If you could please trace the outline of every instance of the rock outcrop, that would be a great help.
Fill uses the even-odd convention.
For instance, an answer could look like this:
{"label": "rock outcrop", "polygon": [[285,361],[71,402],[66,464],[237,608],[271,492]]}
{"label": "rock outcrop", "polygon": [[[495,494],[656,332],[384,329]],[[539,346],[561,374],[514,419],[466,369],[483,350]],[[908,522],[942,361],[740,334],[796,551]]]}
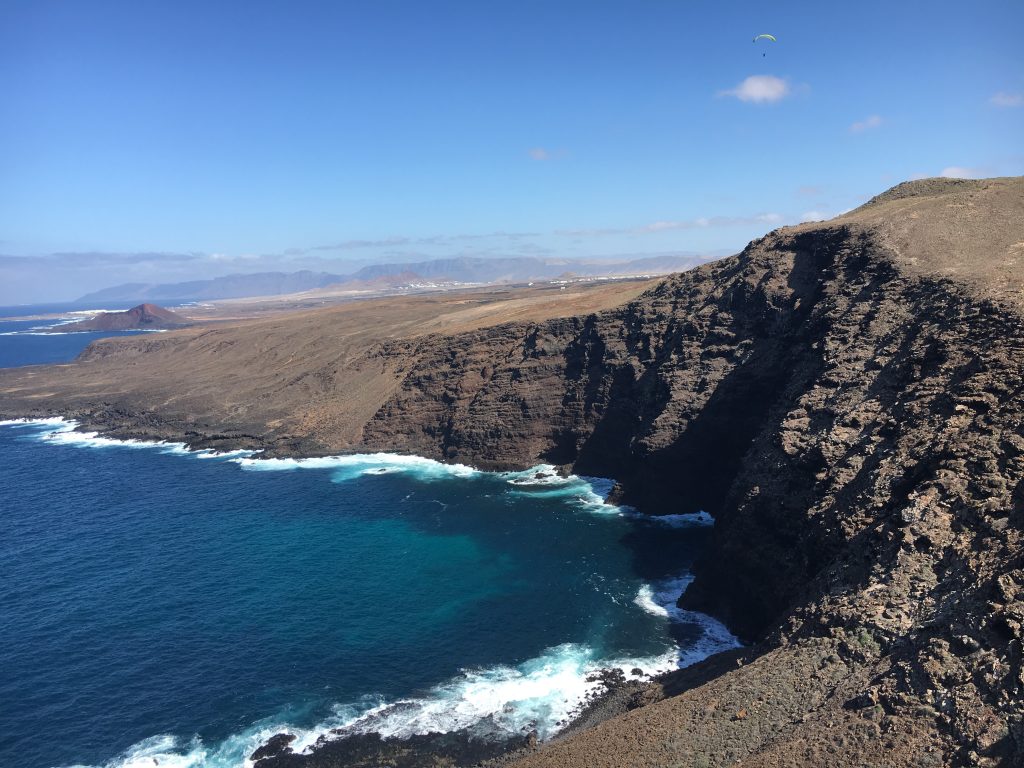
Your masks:
{"label": "rock outcrop", "polygon": [[[120,434],[180,436],[202,443],[220,429],[236,441],[280,451],[392,450],[499,468],[546,461],[618,479],[620,499],[653,513],[707,510],[717,517],[714,541],[682,603],[721,617],[752,644],[737,669],[554,744],[525,759],[529,765],[889,765],[997,765],[1024,758],[1024,179],[972,181],[929,180],[902,185],[838,220],[778,230],[750,244],[740,255],[670,277],[623,306],[589,314],[433,333],[418,329],[369,335],[343,359],[296,371],[291,394],[275,388],[261,407],[188,422],[187,408],[142,386],[116,395],[75,393],[40,370],[0,376],[0,410],[12,416],[61,410]],[[128,366],[144,371],[196,341],[183,336],[141,356],[129,345],[100,344],[77,367],[80,381]],[[285,355],[275,347],[252,353],[252,371]],[[359,417],[337,422],[348,393],[358,393]],[[143,415],[134,403],[153,403]],[[229,329],[216,340],[230,345]]]}

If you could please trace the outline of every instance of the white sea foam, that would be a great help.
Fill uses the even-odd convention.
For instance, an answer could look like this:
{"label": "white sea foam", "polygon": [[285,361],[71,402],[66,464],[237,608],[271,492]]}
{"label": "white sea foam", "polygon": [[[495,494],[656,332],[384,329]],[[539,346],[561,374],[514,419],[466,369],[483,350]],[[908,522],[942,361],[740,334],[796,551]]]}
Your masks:
{"label": "white sea foam", "polygon": [[[464,464],[448,464],[420,456],[388,453],[380,453],[304,458],[257,458],[261,451],[243,449],[221,452],[210,449],[192,449],[182,442],[111,438],[94,431],[78,431],[78,421],[55,417],[42,419],[19,419],[0,421],[0,425],[16,425],[45,427],[36,437],[50,442],[88,448],[120,447],[157,449],[164,453],[191,455],[198,458],[229,460],[250,471],[290,471],[302,469],[332,469],[331,477],[334,482],[342,482],[366,475],[408,473],[423,481],[481,478],[489,474]],[[630,507],[619,507],[605,502],[614,482],[607,479],[573,475],[561,476],[552,465],[538,465],[525,471],[494,474],[511,485],[510,494],[546,498],[562,497],[581,510],[600,514],[633,515]]]}
{"label": "white sea foam", "polygon": [[631,658],[597,658],[592,647],[568,643],[547,649],[543,654],[518,665],[469,670],[425,692],[422,696],[387,702],[371,695],[357,702],[334,706],[332,714],[313,727],[295,727],[286,716],[265,719],[215,745],[204,745],[198,738],[187,742],[165,734],[137,743],[102,768],[150,768],[155,757],[161,766],[180,768],[250,768],[250,755],[275,734],[286,733],[296,737],[289,746],[296,752],[308,752],[319,740],[374,733],[387,737],[402,738],[431,733],[443,733],[466,729],[484,738],[523,736],[535,730],[541,739],[549,739],[568,725],[592,697],[605,691],[599,672],[618,669],[628,679],[660,674],[695,662],[715,652],[738,646],[736,639],[715,620],[674,607],[679,588],[688,582],[688,576],[643,587],[636,603],[658,616],[699,625],[702,635],[686,649],[671,648],[658,655]]}
{"label": "white sea foam", "polygon": [[200,459],[232,459],[255,456],[260,453],[262,449],[237,449],[226,451],[217,451],[213,449],[200,449],[196,450],[190,449],[191,454]]}
{"label": "white sea foam", "polygon": [[471,478],[483,474],[474,468],[460,464],[447,464],[419,456],[383,453],[307,458],[269,458],[265,459],[246,457],[230,459],[247,471],[290,471],[304,469],[331,470],[331,479],[335,482],[343,482],[367,475],[408,473],[425,482],[454,478]]}
{"label": "white sea foam", "polygon": [[661,674],[678,666],[678,654],[671,650],[659,655],[639,658],[596,660],[592,649],[584,645],[566,644],[548,649],[539,656],[516,666],[498,666],[477,670],[467,670],[418,697],[389,702],[371,696],[353,704],[336,706],[330,717],[310,728],[290,726],[285,718],[267,718],[215,745],[206,745],[198,739],[186,741],[164,734],[139,742],[106,764],[102,768],[151,768],[155,764],[177,768],[247,768],[253,764],[248,757],[271,737],[282,732],[296,737],[289,746],[296,752],[308,752],[320,739],[372,733],[398,738],[468,729],[482,737],[501,738],[526,735],[535,730],[541,739],[548,739],[565,727],[591,697],[606,690],[597,674],[603,670],[619,669],[627,679],[636,679],[635,668],[645,675]]}
{"label": "white sea foam", "polygon": [[643,584],[633,602],[649,614],[667,619],[677,623],[691,625],[698,629],[700,634],[694,641],[679,651],[679,667],[688,666],[714,653],[740,646],[739,641],[721,622],[705,614],[680,608],[677,604],[678,599],[694,579],[691,574],[681,576],[671,577],[649,584]]}
{"label": "white sea foam", "polygon": [[501,473],[510,485],[516,486],[515,495],[549,498],[563,497],[578,503],[584,510],[600,514],[614,514],[645,522],[675,528],[712,527],[715,522],[713,516],[703,510],[691,513],[682,513],[662,515],[646,515],[627,505],[609,504],[607,500],[616,482],[612,479],[577,475],[559,475],[553,465],[539,465],[524,471]]}
{"label": "white sea foam", "polygon": [[564,498],[582,511],[606,515],[629,515],[632,508],[608,504],[607,499],[614,485],[614,481],[609,479],[576,475],[559,475],[553,465],[538,465],[529,469],[517,472],[504,472],[499,475],[514,488],[509,492],[514,496],[541,498]]}
{"label": "white sea foam", "polygon": [[499,473],[498,475],[513,485],[529,487],[563,486],[571,482],[571,478],[558,474],[556,467],[546,464],[540,464],[526,470]]}
{"label": "white sea foam", "polygon": [[635,678],[638,667],[646,675],[656,675],[697,661],[709,654],[737,646],[736,640],[715,620],[674,607],[675,598],[690,581],[687,576],[643,586],[635,602],[656,616],[699,625],[703,635],[683,652],[673,648],[659,655],[624,659],[597,659],[591,647],[565,643],[517,666],[500,666],[467,671],[427,691],[423,696],[390,702],[369,696],[358,702],[335,706],[331,715],[313,727],[302,728],[289,724],[286,717],[272,717],[258,722],[215,745],[206,745],[197,738],[187,741],[166,734],[145,739],[105,764],[102,768],[148,768],[155,764],[177,768],[247,768],[253,764],[248,756],[275,734],[286,733],[296,737],[290,746],[295,752],[307,752],[321,739],[371,733],[400,738],[429,733],[468,729],[483,737],[508,737],[536,731],[543,740],[557,734],[590,699],[605,689],[596,673],[617,668],[628,678]]}
{"label": "white sea foam", "polygon": [[658,656],[624,659],[596,659],[593,650],[585,645],[563,644],[517,666],[498,666],[480,670],[469,670],[429,691],[424,697],[404,700],[376,707],[340,727],[341,735],[360,733],[378,733],[386,737],[406,738],[414,735],[470,729],[484,736],[503,736],[524,735],[535,729],[541,739],[548,739],[562,729],[591,697],[603,691],[605,686],[595,674],[603,670],[619,669],[628,677],[635,677],[633,670],[639,668],[646,674],[656,674],[675,667],[676,653],[669,651]]}
{"label": "white sea foam", "polygon": [[682,611],[675,604],[678,597],[682,594],[692,581],[692,575],[675,576],[649,584],[642,585],[634,601],[640,607],[645,611],[653,615],[670,619],[683,619]]}
{"label": "white sea foam", "polygon": [[227,458],[232,460],[257,454],[258,450],[241,449],[224,452],[219,452],[212,449],[191,449],[185,442],[155,441],[132,439],[120,439],[103,436],[94,431],[77,431],[79,423],[74,420],[57,417],[31,419],[16,419],[0,421],[0,426],[31,427],[39,427],[36,438],[47,442],[86,448],[108,448],[115,447],[141,449],[156,449],[162,453],[192,456],[198,458]]}
{"label": "white sea foam", "polygon": [[144,740],[134,745],[113,760],[105,764],[105,768],[152,768],[156,765],[173,768],[191,768],[204,765],[208,754],[198,741],[188,744],[182,744],[180,740],[171,735],[161,734]]}
{"label": "white sea foam", "polygon": [[334,482],[343,482],[364,476],[397,473],[406,473],[426,482],[456,478],[463,480],[490,476],[501,478],[510,485],[509,494],[537,498],[564,498],[578,508],[586,511],[604,514],[623,514],[623,508],[605,503],[605,499],[613,484],[610,480],[572,475],[560,476],[552,465],[540,465],[518,472],[488,473],[463,464],[449,464],[419,456],[388,453],[372,453],[337,456],[302,458],[240,458],[232,460],[244,469],[255,471],[289,471],[303,469],[331,470],[331,477]]}
{"label": "white sea foam", "polygon": [[644,584],[640,589],[637,595],[634,599],[634,603],[646,612],[652,615],[667,618],[669,614],[667,608],[655,600],[653,590],[650,584]]}

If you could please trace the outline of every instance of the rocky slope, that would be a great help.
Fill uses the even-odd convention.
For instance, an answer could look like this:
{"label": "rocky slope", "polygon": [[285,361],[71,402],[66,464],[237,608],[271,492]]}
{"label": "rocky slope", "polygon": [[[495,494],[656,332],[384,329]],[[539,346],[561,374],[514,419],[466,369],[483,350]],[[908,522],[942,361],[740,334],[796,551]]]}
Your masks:
{"label": "rocky slope", "polygon": [[[106,342],[92,348],[78,366],[0,374],[0,411],[11,416],[59,410],[123,434],[183,436],[195,442],[253,443],[278,451],[399,450],[490,467],[525,466],[542,460],[620,479],[619,497],[650,512],[710,511],[718,518],[714,543],[682,603],[718,615],[753,643],[733,670],[701,677],[684,691],[539,749],[525,765],[694,765],[1010,765],[1024,758],[1024,550],[1024,179],[975,181],[928,180],[901,185],[838,220],[773,231],[738,255],[665,280],[620,307],[587,314],[497,324],[457,322],[345,335],[341,324],[314,346],[345,337],[344,356],[295,363],[288,380],[267,381],[260,403],[213,409],[166,392],[190,389],[171,361],[195,359],[197,344],[235,345],[242,330],[168,335],[154,345]],[[238,353],[237,381],[275,377],[303,352],[284,348],[281,326],[263,326],[267,344]],[[160,370],[179,378],[154,384],[137,377],[116,392],[89,382],[112,381],[127,371]],[[221,376],[228,391],[237,379]]]}
{"label": "rocky slope", "polygon": [[[718,517],[714,545],[682,603],[721,615],[756,643],[742,667],[693,690],[543,750],[525,765],[714,765],[742,759],[743,765],[1014,765],[1024,763],[1024,680],[1021,663],[1024,586],[1024,327],[1021,314],[1024,185],[1015,182],[905,185],[843,221],[777,233],[751,245],[708,298],[689,303],[690,315],[706,318],[683,332],[703,340],[690,368],[708,371],[712,392],[693,415],[679,414],[682,434],[666,446],[640,442],[648,457],[629,475],[634,498],[674,498],[712,510]],[[928,253],[921,240],[940,239],[951,224],[970,242],[970,250]],[[674,460],[681,490],[672,496],[647,470],[664,474]],[[735,342],[710,355],[708,339],[731,335],[749,345],[738,361]],[[903,243],[893,237],[900,224],[933,218],[920,241],[908,226]],[[675,286],[693,297],[697,282],[682,275]],[[954,214],[974,208],[979,221],[956,219]],[[696,460],[701,444],[711,446],[706,463]],[[985,231],[994,218],[1006,222],[997,233]]]}
{"label": "rocky slope", "polygon": [[74,364],[0,370],[0,412],[17,414],[61,412],[122,437],[175,437],[199,446],[249,445],[280,454],[313,454],[352,450],[360,445],[362,429],[400,384],[409,360],[380,358],[381,346],[393,339],[440,339],[483,328],[598,312],[631,300],[657,282],[650,280],[527,289],[490,289],[350,302],[324,309],[275,315],[247,322],[210,324],[161,334],[107,339],[92,343]]}

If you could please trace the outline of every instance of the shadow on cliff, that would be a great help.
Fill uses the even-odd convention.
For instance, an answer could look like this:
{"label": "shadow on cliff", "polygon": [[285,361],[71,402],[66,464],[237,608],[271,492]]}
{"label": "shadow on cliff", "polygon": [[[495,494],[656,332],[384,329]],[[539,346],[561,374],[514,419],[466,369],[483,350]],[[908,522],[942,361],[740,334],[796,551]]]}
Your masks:
{"label": "shadow on cliff", "polygon": [[[812,346],[823,334],[813,313],[822,296],[821,270],[847,232],[838,230],[822,243],[822,236],[795,238],[790,247],[792,264],[780,269],[780,262],[756,262],[756,256],[741,258],[731,273],[729,290],[716,302],[720,309],[698,334],[686,318],[667,329],[658,353],[637,378],[629,366],[619,366],[611,376],[606,410],[578,451],[575,463],[577,471],[617,477],[624,489],[620,500],[653,514],[708,511],[730,527],[728,517],[748,488],[736,489],[736,479],[751,461],[750,453],[757,437],[783,418],[793,402],[822,371],[821,351]],[[668,446],[646,451],[635,450],[639,429],[653,423],[670,403],[674,394],[665,387],[662,367],[677,366],[685,342],[707,347],[707,337],[735,339],[727,351],[693,361],[692,365],[728,368],[702,405]],[[793,595],[745,593],[747,579],[720,578],[725,564],[704,561],[697,564],[693,599],[686,606],[719,616],[748,640],[761,635]],[[753,522],[760,535],[753,557],[742,568],[767,584],[778,583],[778,574],[770,572],[773,562],[784,569],[798,543],[797,526],[774,525],[778,512],[748,503],[746,512],[759,518]],[[634,568],[641,577],[652,578],[650,552],[635,550]],[[807,502],[807,484],[798,479],[791,498],[799,505]],[[846,268],[861,269],[862,260],[854,258]],[[701,386],[707,381],[703,374],[692,381]],[[805,563],[795,566],[805,574]]]}
{"label": "shadow on cliff", "polygon": [[[883,540],[867,526],[883,522],[889,531],[913,492],[931,479],[952,448],[937,444],[905,456],[902,465],[881,471],[910,424],[927,417],[951,418],[957,399],[978,400],[982,394],[963,387],[984,364],[971,352],[958,364],[948,360],[947,349],[994,349],[1003,334],[983,317],[970,320],[968,300],[951,294],[948,286],[928,279],[908,284],[865,238],[853,238],[845,247],[830,250],[835,261],[821,265],[807,251],[796,257],[789,287],[803,295],[807,279],[849,287],[843,295],[830,294],[811,315],[796,319],[774,346],[761,343],[767,357],[763,396],[771,401],[761,411],[739,410],[734,417],[753,435],[748,451],[728,456],[735,473],[726,487],[711,486],[721,507],[709,508],[717,516],[715,556],[698,560],[695,581],[679,604],[716,615],[747,640],[763,637],[786,611],[817,598],[824,588],[818,578],[826,568],[843,570],[843,583],[854,591],[868,584],[870,574],[857,559],[880,549]],[[783,420],[814,387],[822,392],[805,434],[811,441],[787,452],[782,447]],[[745,390],[726,377],[706,407],[729,413],[731,400]],[[909,324],[898,314],[890,318],[881,331],[874,327],[879,305],[907,307],[907,315],[924,320]],[[851,517],[850,510],[862,508],[867,495],[877,495],[882,503],[871,517]],[[844,358],[845,344],[868,342],[871,352],[862,360]],[[831,436],[836,428],[859,433],[839,452]],[[873,403],[881,417],[862,422],[855,417],[860,404]],[[845,467],[857,467],[848,478],[838,481]],[[851,308],[870,307],[862,317]],[[885,486],[878,487],[879,478],[892,476]],[[927,536],[914,545],[929,548]],[[771,370],[772,360],[784,370]],[[824,358],[818,350],[833,350]]]}

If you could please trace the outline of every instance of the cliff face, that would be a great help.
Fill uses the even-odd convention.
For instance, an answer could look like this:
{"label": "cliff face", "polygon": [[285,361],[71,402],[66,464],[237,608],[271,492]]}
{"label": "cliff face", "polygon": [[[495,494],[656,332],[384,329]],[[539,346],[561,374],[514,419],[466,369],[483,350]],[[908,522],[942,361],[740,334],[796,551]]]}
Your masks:
{"label": "cliff face", "polygon": [[[259,348],[241,353],[231,330],[162,339],[142,355],[138,342],[98,345],[57,381],[40,370],[0,375],[0,411],[13,415],[63,408],[88,422],[127,435],[180,435],[201,442],[226,429],[241,441],[278,450],[389,450],[502,469],[546,461],[618,479],[620,499],[653,513],[707,510],[717,517],[714,541],[682,603],[720,616],[754,644],[740,669],[542,750],[529,759],[533,765],[794,764],[982,764],[1024,758],[1024,549],[1024,182],[1016,179],[975,182],[932,181],[903,185],[834,222],[782,229],[752,243],[739,255],[668,278],[622,306],[593,313],[479,327],[418,322],[403,330],[350,333],[309,341],[316,364],[293,369],[295,337],[264,324]],[[83,383],[127,369],[176,371],[201,354],[236,354],[230,380],[242,387],[266,380],[258,400],[239,402],[196,420],[192,404],[134,383],[130,392],[82,394]],[[345,338],[339,353],[325,357],[326,342]]]}
{"label": "cliff face", "polygon": [[[496,466],[546,460],[621,480],[623,500],[656,512],[708,510],[718,518],[714,542],[682,604],[724,617],[734,629],[782,657],[807,642],[845,665],[843,683],[816,705],[856,734],[863,724],[911,739],[904,760],[927,746],[938,760],[966,764],[1024,756],[1022,644],[1024,637],[1024,322],[1015,302],[1021,288],[994,269],[1003,291],[995,302],[983,281],[947,279],[955,254],[942,253],[933,265],[913,260],[883,230],[853,221],[779,232],[751,244],[740,256],[673,277],[621,309],[529,327],[382,345],[381,357],[416,361],[405,370],[401,388],[364,428],[364,443]],[[985,267],[1020,264],[1020,222],[981,264]],[[781,760],[811,759],[790,742],[772,746]],[[875,206],[916,197],[904,188]],[[864,745],[850,736],[848,758],[856,759]],[[801,736],[800,742],[822,742],[820,729]],[[772,733],[755,741],[759,750],[780,738]],[[935,202],[927,187],[917,195]],[[755,752],[748,743],[736,756]]]}

